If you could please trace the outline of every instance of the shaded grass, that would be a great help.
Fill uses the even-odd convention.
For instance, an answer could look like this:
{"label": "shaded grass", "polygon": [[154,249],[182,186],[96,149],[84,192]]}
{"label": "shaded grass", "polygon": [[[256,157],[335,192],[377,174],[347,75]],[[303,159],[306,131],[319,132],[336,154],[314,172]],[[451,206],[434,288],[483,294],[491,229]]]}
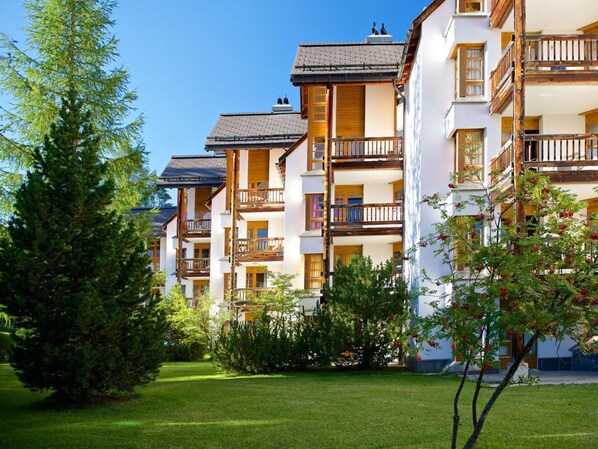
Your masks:
{"label": "shaded grass", "polygon": [[[126,402],[57,408],[42,400],[47,394],[31,393],[21,387],[9,365],[0,365],[0,447],[4,449],[23,448],[240,448],[246,449],[327,448],[450,448],[452,397],[457,386],[457,378],[390,370],[379,372],[312,372],[281,375],[238,377],[219,373],[208,363],[165,364],[158,382],[137,389],[138,395]],[[510,387],[500,398],[488,421],[479,444],[479,448],[556,448],[598,448],[598,385]],[[470,418],[465,408],[463,433],[471,429]],[[471,397],[472,387],[470,383],[465,390],[466,397]]]}

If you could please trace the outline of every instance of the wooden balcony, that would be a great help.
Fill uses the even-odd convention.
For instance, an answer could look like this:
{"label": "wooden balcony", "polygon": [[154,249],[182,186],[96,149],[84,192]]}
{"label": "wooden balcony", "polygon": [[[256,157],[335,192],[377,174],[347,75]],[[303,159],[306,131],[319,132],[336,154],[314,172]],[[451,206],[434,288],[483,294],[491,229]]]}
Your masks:
{"label": "wooden balcony", "polygon": [[390,203],[376,203],[374,204],[360,204],[356,205],[336,204],[331,206],[331,215],[333,219],[331,223],[331,230],[332,234],[337,236],[346,235],[379,235],[396,234],[401,232],[402,222],[402,208],[400,204]]}
{"label": "wooden balcony", "polygon": [[236,257],[239,262],[270,261],[283,261],[284,240],[281,236],[274,238],[237,239],[236,247]]}
{"label": "wooden balcony", "polygon": [[210,258],[192,258],[190,259],[182,259],[181,264],[181,278],[198,277],[206,277],[210,275]]}
{"label": "wooden balcony", "polygon": [[346,138],[332,139],[332,152],[331,159],[333,167],[337,169],[372,168],[401,168],[403,157],[403,141],[402,137],[362,137],[358,138]]}
{"label": "wooden balcony", "polygon": [[190,220],[184,220],[182,223],[182,229],[183,237],[210,237],[211,233],[211,219],[194,219]]}
{"label": "wooden balcony", "polygon": [[[559,83],[576,84],[593,84],[598,83],[598,35],[526,35],[525,55],[526,59],[526,83],[531,84]],[[490,76],[492,95],[490,109],[491,113],[502,112],[512,99],[514,76],[514,42],[513,39],[505,49],[501,58]]]}
{"label": "wooden balcony", "polygon": [[513,8],[514,4],[514,0],[492,0],[491,5],[491,11],[490,22],[492,28],[498,28],[502,27],[509,15]]}
{"label": "wooden balcony", "polygon": [[[553,182],[590,183],[598,183],[598,134],[554,134],[552,135],[527,135],[525,139],[523,165],[525,169],[533,169],[549,176]],[[512,143],[510,141],[502,147],[501,151],[491,162],[491,169],[497,181],[501,182],[512,177],[514,155]]]}
{"label": "wooden balcony", "polygon": [[238,205],[239,211],[249,212],[270,211],[280,211],[284,210],[284,197],[282,188],[275,188],[273,189],[238,189],[237,191]]}

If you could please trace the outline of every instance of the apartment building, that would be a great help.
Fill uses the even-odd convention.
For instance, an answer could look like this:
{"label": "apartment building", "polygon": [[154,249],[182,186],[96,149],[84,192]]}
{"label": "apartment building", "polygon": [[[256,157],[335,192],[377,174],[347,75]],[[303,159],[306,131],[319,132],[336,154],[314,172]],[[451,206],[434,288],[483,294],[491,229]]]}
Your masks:
{"label": "apartment building", "polygon": [[190,301],[210,288],[212,233],[212,214],[205,202],[226,180],[226,158],[221,155],[193,155],[189,156],[172,156],[167,166],[157,181],[157,186],[177,190],[177,205],[174,213],[163,221],[164,236],[161,248],[162,259],[161,270],[166,270],[166,292],[179,283]]}
{"label": "apartment building", "polygon": [[[405,192],[405,247],[415,247],[420,238],[433,231],[440,214],[420,204],[423,197],[437,192],[450,193],[449,185],[457,182],[451,174],[467,165],[481,169],[482,180],[488,180],[491,171],[498,170],[506,187],[513,182],[515,156],[512,145],[514,74],[514,0],[435,0],[414,20],[406,41],[406,49],[399,77],[405,96]],[[523,3],[526,9],[525,33],[525,137],[523,168],[543,172],[560,186],[576,194],[589,205],[582,219],[597,211],[598,199],[594,190],[598,183],[598,3],[591,0],[529,0]],[[569,349],[574,342],[539,342],[526,360],[530,367],[546,370],[567,368],[571,355]],[[422,282],[419,274],[424,268],[433,279],[447,273],[448,267],[441,264],[429,249],[419,248],[405,268],[405,275],[412,285]],[[442,350],[427,352],[415,368],[425,371],[439,370],[453,359],[449,344],[444,344]],[[505,336],[500,345],[500,364],[504,369],[517,349],[515,337]],[[459,183],[460,194],[480,193],[480,182]],[[432,298],[423,295],[418,300],[417,309],[420,316],[429,313]],[[472,211],[459,212],[467,216]]]}
{"label": "apartment building", "polygon": [[253,318],[251,304],[252,299],[266,289],[270,288],[269,273],[284,273],[284,258],[286,251],[287,235],[285,231],[285,216],[286,200],[282,177],[278,167],[278,159],[288,150],[304,139],[307,125],[299,112],[293,110],[287,101],[280,100],[269,112],[221,114],[205,144],[206,150],[225,154],[226,166],[226,183],[207,200],[213,216],[211,264],[214,268],[210,274],[210,290],[219,303],[233,306],[241,319],[249,320]]}
{"label": "apartment building", "polygon": [[[354,253],[369,256],[376,264],[391,259],[402,251],[403,187],[402,110],[394,84],[404,46],[388,35],[371,35],[362,43],[309,44],[299,45],[291,74],[291,83],[300,88],[301,114],[308,122],[305,143],[290,150],[281,157],[280,166],[284,174],[287,191],[285,218],[286,238],[292,238],[293,251],[285,255],[285,272],[300,273],[298,287],[314,290],[314,296],[319,296],[322,285],[332,274],[337,263],[347,263]],[[396,257],[398,270],[402,257]]]}

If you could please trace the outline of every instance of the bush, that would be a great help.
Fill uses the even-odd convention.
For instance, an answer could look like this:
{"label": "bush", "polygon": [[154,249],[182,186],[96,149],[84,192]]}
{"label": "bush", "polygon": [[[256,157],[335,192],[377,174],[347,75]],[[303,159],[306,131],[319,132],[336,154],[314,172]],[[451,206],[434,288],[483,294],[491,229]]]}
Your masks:
{"label": "bush", "polygon": [[211,321],[210,314],[210,309],[213,302],[208,294],[204,295],[190,307],[181,289],[175,287],[170,290],[162,304],[163,309],[166,315],[167,326],[166,347],[166,356],[168,361],[193,361],[202,359],[208,351],[209,346]]}
{"label": "bush", "polygon": [[341,366],[356,365],[363,369],[378,369],[384,367],[393,359],[400,358],[407,343],[406,328],[409,318],[409,306],[410,298],[404,280],[397,275],[391,260],[374,267],[370,257],[354,255],[348,265],[338,263],[335,269],[332,287],[325,286],[325,296],[327,309],[331,316],[331,348],[335,353],[334,363]]}

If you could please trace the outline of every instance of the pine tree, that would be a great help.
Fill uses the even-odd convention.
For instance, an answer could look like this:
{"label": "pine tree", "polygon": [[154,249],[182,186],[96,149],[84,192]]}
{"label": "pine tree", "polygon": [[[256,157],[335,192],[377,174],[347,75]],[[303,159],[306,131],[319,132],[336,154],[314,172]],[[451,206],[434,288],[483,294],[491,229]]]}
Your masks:
{"label": "pine tree", "polygon": [[57,119],[61,98],[66,98],[69,91],[76,91],[83,102],[92,113],[92,124],[100,141],[101,157],[109,161],[109,175],[115,182],[118,195],[114,207],[123,211],[140,204],[153,190],[153,175],[149,174],[146,165],[146,155],[141,138],[143,117],[135,114],[134,103],[138,94],[128,88],[129,76],[125,68],[116,65],[118,40],[114,36],[111,29],[114,23],[110,16],[116,5],[116,0],[24,0],[29,23],[26,28],[27,40],[24,46],[0,32],[0,89],[10,99],[0,111],[0,212],[10,213],[13,202],[12,194],[21,183],[23,172],[30,168],[34,160],[34,148],[41,146],[52,122]]}
{"label": "pine tree", "polygon": [[53,124],[41,150],[35,152],[34,167],[16,194],[15,212],[8,223],[9,239],[0,243],[0,290],[17,332],[11,362],[23,384],[33,391],[51,389],[59,398],[77,400],[131,391],[137,385],[149,382],[156,377],[164,353],[164,319],[151,292],[151,273],[143,243],[132,222],[126,223],[111,207],[114,194],[113,182],[105,178],[106,164],[99,161],[99,142],[93,134],[89,114],[82,113],[82,105],[73,94],[63,104],[58,122]]}

